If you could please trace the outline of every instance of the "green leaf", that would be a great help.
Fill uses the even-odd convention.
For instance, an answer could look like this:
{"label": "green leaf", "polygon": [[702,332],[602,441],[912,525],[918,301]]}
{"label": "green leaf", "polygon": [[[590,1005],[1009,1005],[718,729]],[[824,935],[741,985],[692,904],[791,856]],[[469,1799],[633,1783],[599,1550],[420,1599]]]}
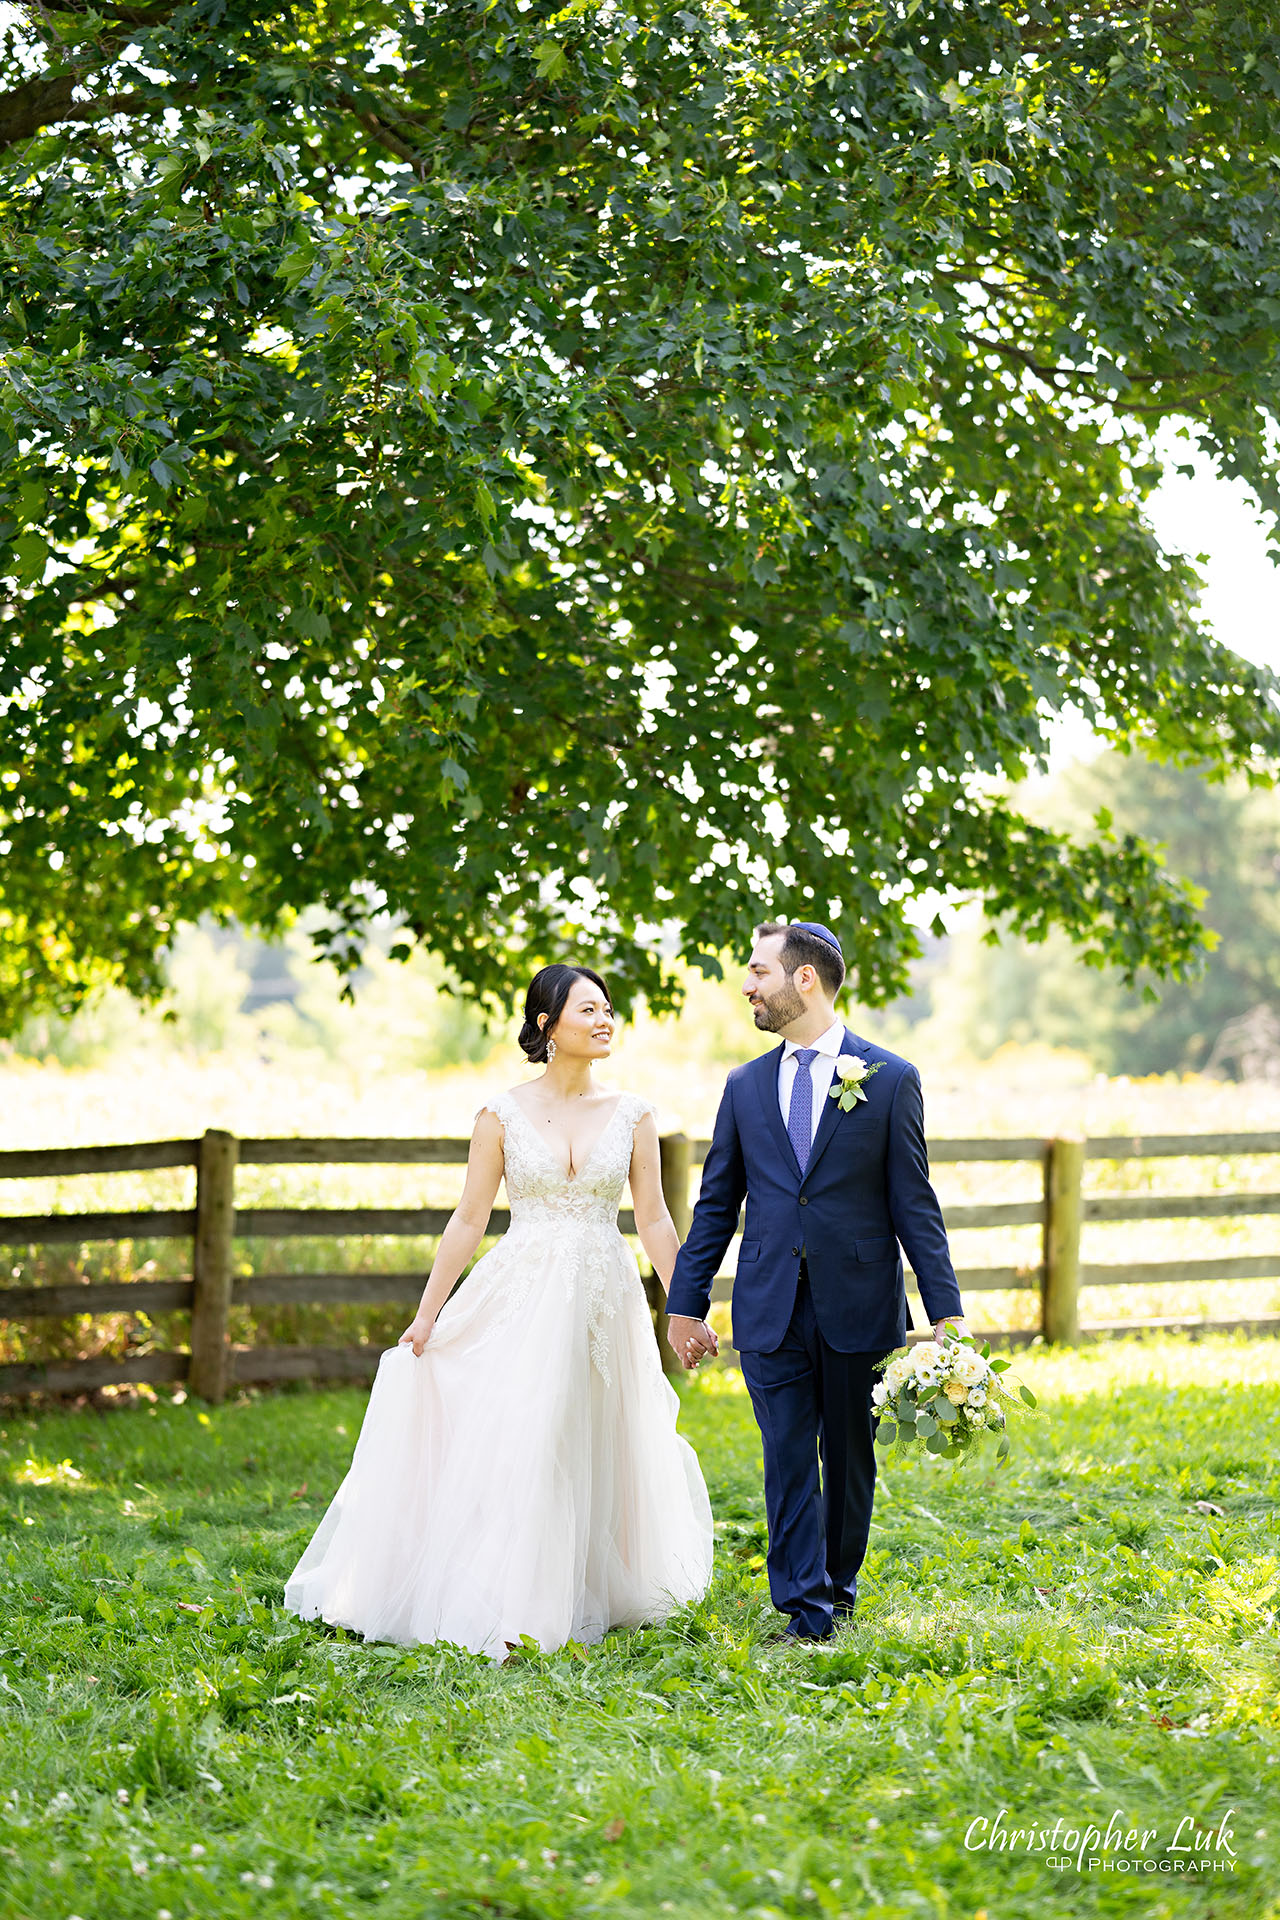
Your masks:
{"label": "green leaf", "polygon": [[15,571],[20,582],[28,583],[42,579],[49,556],[49,549],[43,538],[34,532],[21,535],[14,543],[12,550],[16,564]]}
{"label": "green leaf", "polygon": [[541,43],[536,50],[536,71],[539,78],[555,80],[561,76],[567,63],[567,57],[564,49],[556,43],[548,40]]}
{"label": "green leaf", "polygon": [[291,293],[295,291],[313,267],[317,257],[314,243],[309,236],[303,238],[288,251],[279,262],[277,276]]}
{"label": "green leaf", "polygon": [[877,1444],[884,1447],[892,1447],[899,1435],[899,1426],[886,1418],[882,1417],[876,1429],[875,1439]]}
{"label": "green leaf", "polygon": [[1022,1400],[1028,1407],[1033,1408],[1037,1406],[1036,1396],[1025,1384],[1019,1383],[1019,1394]]}

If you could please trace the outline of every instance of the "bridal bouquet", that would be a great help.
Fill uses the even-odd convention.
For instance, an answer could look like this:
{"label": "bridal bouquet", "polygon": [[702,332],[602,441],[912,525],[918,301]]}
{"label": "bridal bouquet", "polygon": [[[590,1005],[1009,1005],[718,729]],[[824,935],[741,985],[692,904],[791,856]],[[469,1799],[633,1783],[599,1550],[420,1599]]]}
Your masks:
{"label": "bridal bouquet", "polygon": [[983,1432],[998,1434],[997,1462],[1003,1462],[1009,1454],[1008,1414],[1036,1410],[1035,1394],[1019,1381],[1016,1396],[1002,1378],[1011,1365],[1007,1359],[991,1358],[989,1345],[978,1347],[971,1337],[948,1334],[942,1346],[931,1340],[891,1353],[880,1364],[884,1376],[872,1389],[873,1408],[879,1417],[877,1444],[906,1451],[914,1444],[943,1459],[961,1459]]}

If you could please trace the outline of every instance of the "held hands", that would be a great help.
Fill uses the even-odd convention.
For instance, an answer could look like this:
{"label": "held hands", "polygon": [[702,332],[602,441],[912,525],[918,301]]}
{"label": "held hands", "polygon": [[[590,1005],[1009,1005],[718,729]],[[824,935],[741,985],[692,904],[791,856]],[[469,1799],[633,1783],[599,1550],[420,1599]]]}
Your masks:
{"label": "held hands", "polygon": [[412,1346],[415,1357],[420,1357],[431,1333],[435,1321],[426,1319],[418,1314],[400,1337],[398,1344]]}
{"label": "held hands", "polygon": [[688,1316],[674,1315],[668,1319],[667,1337],[676,1355],[686,1370],[695,1369],[702,1357],[718,1355],[718,1341],[715,1332],[706,1322]]}
{"label": "held hands", "polygon": [[957,1315],[946,1318],[935,1323],[933,1332],[934,1342],[940,1346],[944,1344],[948,1330],[959,1336],[967,1334],[968,1330],[963,1315]]}

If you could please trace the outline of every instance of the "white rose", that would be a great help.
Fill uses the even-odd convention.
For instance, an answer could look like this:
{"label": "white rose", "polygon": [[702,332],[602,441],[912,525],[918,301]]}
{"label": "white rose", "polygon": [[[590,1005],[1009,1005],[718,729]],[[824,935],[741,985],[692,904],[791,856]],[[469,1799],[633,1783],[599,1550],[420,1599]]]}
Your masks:
{"label": "white rose", "polygon": [[971,1408],[982,1408],[986,1403],[987,1395],[984,1389],[978,1388],[969,1391],[967,1396],[968,1404]]}
{"label": "white rose", "polygon": [[885,1371],[884,1382],[890,1394],[896,1394],[900,1389],[909,1375],[910,1365],[907,1356],[901,1356],[891,1361]]}
{"label": "white rose", "polygon": [[880,1381],[873,1386],[871,1396],[872,1404],[877,1407],[882,1406],[888,1397],[888,1387],[884,1381]]}
{"label": "white rose", "polygon": [[971,1425],[976,1428],[983,1428],[987,1422],[987,1416],[982,1408],[969,1407],[968,1418]]}
{"label": "white rose", "polygon": [[936,1373],[937,1351],[932,1342],[920,1342],[912,1348],[909,1358],[909,1369],[914,1374]]}
{"label": "white rose", "polygon": [[990,1370],[988,1361],[972,1349],[964,1347],[958,1347],[951,1356],[951,1367],[955,1378],[967,1387],[976,1387],[988,1377]]}
{"label": "white rose", "polygon": [[835,1073],[839,1079],[846,1082],[857,1080],[865,1074],[868,1063],[862,1057],[840,1054],[835,1061]]}

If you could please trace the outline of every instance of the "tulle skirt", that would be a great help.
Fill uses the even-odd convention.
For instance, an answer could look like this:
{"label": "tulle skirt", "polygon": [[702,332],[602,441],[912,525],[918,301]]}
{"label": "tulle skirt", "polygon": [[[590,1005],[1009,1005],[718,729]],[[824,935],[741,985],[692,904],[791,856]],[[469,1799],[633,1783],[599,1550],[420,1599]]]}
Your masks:
{"label": "tulle skirt", "polygon": [[527,1634],[545,1649],[598,1640],[608,1629],[654,1622],[706,1592],[711,1572],[713,1533],[708,1495],[695,1453],[675,1431],[679,1398],[662,1373],[635,1257],[616,1230],[569,1225],[555,1235],[512,1232],[482,1260],[439,1316],[423,1355],[401,1346],[383,1353],[349,1472],[285,1587],[285,1607],[380,1640],[407,1643],[448,1642],[500,1659]]}

